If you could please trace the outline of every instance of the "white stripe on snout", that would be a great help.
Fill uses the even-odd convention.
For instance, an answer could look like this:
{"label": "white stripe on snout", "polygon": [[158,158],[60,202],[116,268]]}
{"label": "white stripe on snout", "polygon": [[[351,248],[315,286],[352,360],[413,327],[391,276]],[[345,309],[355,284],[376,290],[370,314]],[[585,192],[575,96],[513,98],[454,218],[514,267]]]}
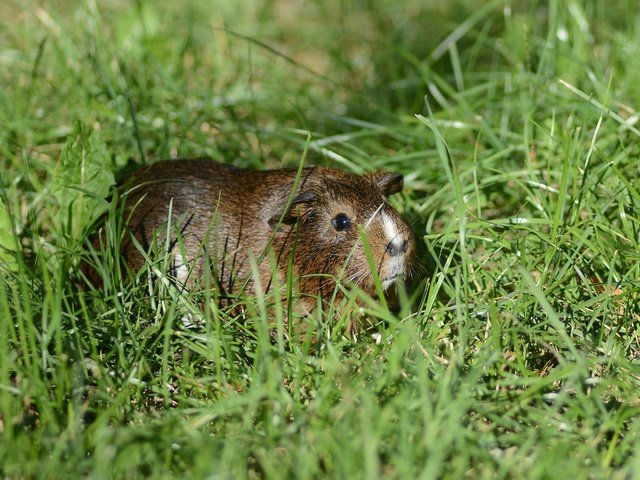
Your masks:
{"label": "white stripe on snout", "polygon": [[400,235],[397,229],[396,224],[393,219],[389,216],[383,212],[382,218],[383,216],[383,225],[386,237],[387,237],[387,242],[390,243],[395,242],[399,235]]}

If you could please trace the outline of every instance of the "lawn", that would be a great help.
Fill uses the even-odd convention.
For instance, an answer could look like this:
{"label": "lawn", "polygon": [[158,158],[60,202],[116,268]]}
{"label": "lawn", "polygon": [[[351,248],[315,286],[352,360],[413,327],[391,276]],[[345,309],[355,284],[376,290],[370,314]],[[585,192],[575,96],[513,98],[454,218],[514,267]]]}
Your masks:
{"label": "lawn", "polygon": [[[9,0],[0,5],[0,472],[2,478],[537,478],[633,478],[640,470],[640,146],[640,22],[635,1],[310,0],[64,1]],[[121,172],[143,162],[194,155],[258,169],[298,166],[301,161],[359,172],[385,168],[405,175],[405,190],[390,200],[416,232],[422,266],[395,310],[352,292],[346,302],[297,321],[308,334],[291,333],[283,307],[264,296],[244,299],[244,314],[217,305],[212,291],[183,292],[161,274],[124,281],[118,274],[115,250],[104,252],[101,289],[88,288],[79,264],[96,259],[87,238],[101,217],[115,227],[122,216],[106,199]],[[354,316],[369,326],[354,336],[344,327]]]}

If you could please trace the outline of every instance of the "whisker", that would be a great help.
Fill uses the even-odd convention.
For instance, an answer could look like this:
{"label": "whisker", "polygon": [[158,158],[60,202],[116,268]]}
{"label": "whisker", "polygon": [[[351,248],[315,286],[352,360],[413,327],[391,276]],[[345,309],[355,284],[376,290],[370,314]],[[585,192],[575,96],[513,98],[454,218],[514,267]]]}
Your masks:
{"label": "whisker", "polygon": [[384,202],[380,204],[380,205],[367,221],[364,226],[365,229],[369,227],[370,224],[378,213],[379,213],[384,206]]}

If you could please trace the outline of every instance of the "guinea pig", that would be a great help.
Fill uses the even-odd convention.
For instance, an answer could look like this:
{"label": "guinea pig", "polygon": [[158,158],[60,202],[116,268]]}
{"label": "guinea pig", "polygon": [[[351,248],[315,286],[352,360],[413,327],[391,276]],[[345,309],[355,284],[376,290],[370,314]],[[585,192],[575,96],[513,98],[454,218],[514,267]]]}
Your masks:
{"label": "guinea pig", "polygon": [[335,295],[337,284],[354,285],[375,296],[375,284],[360,232],[364,232],[382,287],[386,290],[411,272],[415,254],[415,241],[410,228],[387,201],[387,197],[402,190],[403,178],[401,174],[379,171],[358,175],[335,169],[316,166],[305,167],[299,172],[295,169],[255,171],[217,163],[208,158],[162,161],[137,170],[124,181],[128,234],[122,242],[121,252],[129,268],[136,271],[144,265],[146,252],[169,253],[172,262],[171,273],[179,283],[187,288],[195,287],[208,269],[221,297],[256,292],[256,279],[264,292],[272,289],[274,272],[278,277],[280,285],[285,285],[288,273],[293,274],[303,309],[310,313],[317,305],[319,299],[326,300]]}

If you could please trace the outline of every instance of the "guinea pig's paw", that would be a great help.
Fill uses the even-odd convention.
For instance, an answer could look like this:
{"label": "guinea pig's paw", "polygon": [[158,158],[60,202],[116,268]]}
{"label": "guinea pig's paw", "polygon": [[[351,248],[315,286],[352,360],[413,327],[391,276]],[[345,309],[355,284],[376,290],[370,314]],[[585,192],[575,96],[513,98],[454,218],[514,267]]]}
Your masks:
{"label": "guinea pig's paw", "polygon": [[187,313],[181,317],[180,320],[181,323],[185,328],[190,329],[194,328],[197,324],[197,319],[195,319],[193,314],[189,313]]}

